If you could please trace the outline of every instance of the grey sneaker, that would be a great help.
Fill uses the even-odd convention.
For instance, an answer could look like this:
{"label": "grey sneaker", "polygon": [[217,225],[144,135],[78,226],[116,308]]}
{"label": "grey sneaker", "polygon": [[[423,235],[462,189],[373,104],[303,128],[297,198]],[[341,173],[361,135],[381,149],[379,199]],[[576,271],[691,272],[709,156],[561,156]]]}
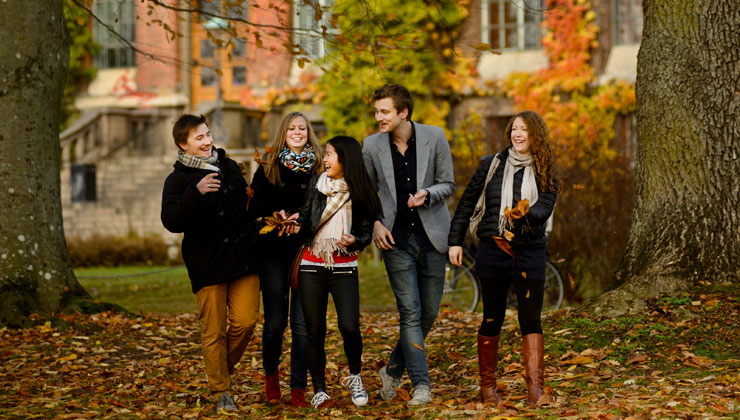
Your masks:
{"label": "grey sneaker", "polygon": [[363,385],[362,380],[360,374],[355,375],[349,374],[351,375],[342,379],[342,385],[349,388],[351,393],[351,397],[352,401],[355,406],[363,406],[367,404],[368,400],[368,395]]}
{"label": "grey sneaker", "polygon": [[222,392],[217,401],[217,412],[224,411],[239,411],[235,404],[233,399],[228,392]]}
{"label": "grey sneaker", "polygon": [[394,378],[387,373],[387,365],[379,370],[379,374],[382,386],[380,393],[381,398],[386,401],[391,400],[397,395],[395,388],[398,388],[400,385],[400,379]]}
{"label": "grey sneaker", "polygon": [[315,409],[318,409],[321,404],[330,399],[329,395],[323,391],[319,391],[321,392],[316,393],[312,399],[311,402]]}
{"label": "grey sneaker", "polygon": [[407,402],[407,406],[419,406],[428,404],[432,400],[431,393],[430,389],[423,387],[418,387],[414,390],[412,399]]}

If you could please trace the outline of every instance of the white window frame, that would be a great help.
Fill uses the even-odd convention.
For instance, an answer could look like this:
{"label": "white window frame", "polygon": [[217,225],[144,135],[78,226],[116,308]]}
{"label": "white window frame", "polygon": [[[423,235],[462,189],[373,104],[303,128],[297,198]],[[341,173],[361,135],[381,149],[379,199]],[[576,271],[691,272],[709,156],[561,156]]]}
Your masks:
{"label": "white window frame", "polygon": [[[643,0],[612,0],[612,40],[614,45],[631,45],[640,44],[642,37],[642,33],[643,29],[641,28],[638,36],[637,31],[637,22],[640,21],[640,26],[644,25],[644,11],[642,6]],[[619,33],[621,23],[625,23],[629,26],[628,40],[623,40]],[[626,16],[620,15],[618,5],[620,3],[629,3],[630,14]],[[640,11],[639,15],[635,12],[637,8],[636,2],[640,1]]]}
{"label": "white window frame", "polygon": [[[326,41],[321,35],[321,25],[327,26],[327,33],[335,32],[330,27],[330,9],[334,4],[334,0],[311,0],[311,5],[307,5],[303,0],[295,0],[293,3],[293,26],[297,29],[303,29],[303,31],[295,31],[293,35],[293,42],[303,48],[306,53],[298,56],[313,58],[323,58],[326,54]],[[314,20],[315,8],[317,5],[323,9],[323,13],[320,21]],[[305,19],[306,15],[301,16],[302,12],[308,14],[311,24],[310,28],[304,25],[306,21],[302,22],[302,18]],[[304,30],[312,30],[317,31],[320,33],[308,32]]]}
{"label": "white window frame", "polygon": [[[499,40],[506,40],[506,35],[507,23],[503,21],[505,10],[504,4],[508,2],[512,3],[517,13],[516,19],[517,45],[515,46],[500,48],[503,51],[534,50],[538,50],[542,48],[541,44],[542,32],[540,25],[543,19],[545,8],[545,0],[517,0],[495,1],[500,10],[498,14],[500,18],[498,23],[494,24],[489,23],[491,0],[481,0],[481,42],[489,45],[493,48],[497,48],[491,43],[490,32],[494,27],[498,27]],[[532,13],[535,18],[535,23],[541,32],[536,46],[526,47],[526,36],[525,13]]]}
{"label": "white window frame", "polygon": [[[93,5],[93,13],[102,21],[114,30],[116,34],[111,33],[108,29],[95,20],[93,24],[93,35],[96,42],[101,45],[101,50],[94,58],[95,67],[99,69],[118,68],[130,68],[136,66],[136,54],[130,47],[120,40],[118,36],[122,37],[135,46],[136,30],[136,0],[94,0]],[[108,54],[112,50],[116,52],[115,63],[111,66]],[[120,64],[122,55],[126,56],[125,65]],[[125,26],[130,26],[127,32]]]}

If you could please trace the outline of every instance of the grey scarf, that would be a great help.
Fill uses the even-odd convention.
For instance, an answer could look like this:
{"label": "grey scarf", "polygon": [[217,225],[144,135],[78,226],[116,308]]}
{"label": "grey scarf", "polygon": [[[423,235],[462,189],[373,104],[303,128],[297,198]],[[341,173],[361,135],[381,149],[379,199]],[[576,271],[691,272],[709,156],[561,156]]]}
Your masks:
{"label": "grey scarf", "polygon": [[504,231],[513,228],[512,224],[505,216],[505,209],[511,209],[513,206],[513,183],[515,173],[521,169],[525,169],[521,185],[520,200],[528,198],[530,207],[534,205],[538,198],[538,193],[536,180],[532,166],[532,155],[518,155],[513,146],[509,148],[508,158],[505,163],[502,186],[500,212],[499,213],[499,225],[498,230],[500,235],[503,235]]}

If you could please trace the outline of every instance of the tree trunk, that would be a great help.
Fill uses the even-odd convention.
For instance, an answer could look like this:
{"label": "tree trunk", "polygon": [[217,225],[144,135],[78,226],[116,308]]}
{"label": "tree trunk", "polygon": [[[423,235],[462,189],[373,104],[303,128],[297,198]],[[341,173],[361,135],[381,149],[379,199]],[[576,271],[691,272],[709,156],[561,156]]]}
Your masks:
{"label": "tree trunk", "polygon": [[615,274],[615,288],[589,304],[592,313],[603,316],[612,316],[641,309],[644,305],[642,298],[684,290],[697,281],[720,282],[740,280],[740,11],[737,0],[644,0],[644,35],[638,56],[637,83],[637,116],[638,152],[635,176],[635,205],[627,250]]}
{"label": "tree trunk", "polygon": [[28,0],[21,2],[0,2],[0,11],[0,94],[0,192],[3,198],[0,216],[0,326],[24,326],[30,324],[28,314],[57,312],[70,297],[87,295],[75,279],[68,255],[63,231],[60,192],[60,165],[59,124],[60,106],[68,61],[68,45],[61,0]]}

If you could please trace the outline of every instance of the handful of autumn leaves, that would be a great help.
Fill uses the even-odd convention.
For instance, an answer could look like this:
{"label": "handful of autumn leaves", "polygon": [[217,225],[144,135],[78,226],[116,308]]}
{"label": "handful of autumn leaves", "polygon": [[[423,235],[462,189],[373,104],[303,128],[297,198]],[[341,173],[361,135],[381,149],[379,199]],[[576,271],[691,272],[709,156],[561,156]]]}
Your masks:
{"label": "handful of autumn leaves", "polygon": [[[504,215],[510,223],[523,217],[529,212],[529,199],[518,200],[517,206],[510,210],[508,206],[504,208]],[[509,242],[516,236],[510,230],[504,230],[503,234],[503,238],[498,236],[493,237],[495,242],[499,248],[508,254],[514,257],[512,248]]]}
{"label": "handful of autumn leaves", "polygon": [[288,227],[297,223],[295,220],[289,220],[284,218],[277,212],[273,212],[271,216],[267,216],[262,219],[264,225],[259,231],[260,235],[268,233],[278,228],[278,236],[282,236],[286,231]]}

